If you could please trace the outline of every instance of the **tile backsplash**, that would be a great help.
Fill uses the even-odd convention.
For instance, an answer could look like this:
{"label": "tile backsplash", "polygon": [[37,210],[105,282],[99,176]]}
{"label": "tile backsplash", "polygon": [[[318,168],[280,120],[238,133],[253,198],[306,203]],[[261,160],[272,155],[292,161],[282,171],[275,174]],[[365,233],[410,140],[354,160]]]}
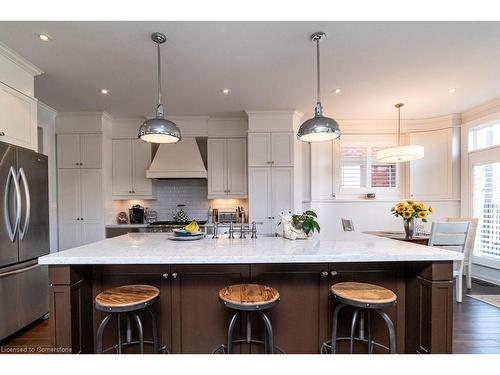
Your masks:
{"label": "tile backsplash", "polygon": [[201,179],[169,179],[167,180],[153,180],[153,186],[156,196],[156,200],[128,200],[114,201],[116,214],[121,211],[127,212],[132,205],[137,204],[151,209],[157,211],[158,215],[158,220],[172,220],[173,213],[177,211],[177,204],[186,204],[185,210],[190,219],[203,220],[207,220],[209,206],[207,196],[208,192],[207,184],[207,180]]}

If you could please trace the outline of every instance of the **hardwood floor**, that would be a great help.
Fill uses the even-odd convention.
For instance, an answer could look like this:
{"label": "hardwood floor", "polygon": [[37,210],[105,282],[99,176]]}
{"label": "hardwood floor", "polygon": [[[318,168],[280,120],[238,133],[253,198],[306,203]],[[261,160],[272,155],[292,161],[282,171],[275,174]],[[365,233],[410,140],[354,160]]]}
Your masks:
{"label": "hardwood floor", "polygon": [[[489,285],[481,282],[473,282],[472,290],[468,291],[464,289],[463,303],[454,303],[454,332],[453,353],[469,354],[500,354],[500,309],[466,296],[468,294],[500,294],[500,286]],[[12,353],[11,349],[26,354],[30,348],[36,353],[43,353],[50,352],[50,345],[48,320],[41,320],[36,322],[14,335],[0,342],[0,353]]]}

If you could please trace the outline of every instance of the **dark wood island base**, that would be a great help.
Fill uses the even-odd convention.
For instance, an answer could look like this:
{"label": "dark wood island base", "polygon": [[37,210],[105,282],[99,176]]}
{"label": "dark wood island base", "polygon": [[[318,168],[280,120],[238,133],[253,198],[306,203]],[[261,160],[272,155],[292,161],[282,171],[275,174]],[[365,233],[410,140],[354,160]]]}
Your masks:
{"label": "dark wood island base", "polygon": [[[146,265],[49,265],[50,299],[50,331],[53,348],[60,348],[59,352],[94,353],[96,330],[104,314],[94,309],[94,297],[105,289],[127,284],[150,284],[160,289],[160,300],[156,305],[161,343],[172,353],[210,353],[226,341],[229,312],[218,300],[218,291],[226,285],[252,282],[269,285],[277,289],[281,296],[281,302],[268,313],[273,324],[275,344],[287,353],[320,353],[322,343],[329,339],[333,304],[329,290],[334,283],[346,281],[368,282],[389,288],[398,295],[398,303],[387,311],[396,328],[397,353],[451,353],[453,328],[453,261],[434,262],[327,263],[283,264]],[[388,342],[386,328],[381,319],[376,316],[373,333],[374,340],[387,346]],[[346,309],[340,313],[340,336],[348,336],[352,310]],[[104,340],[105,347],[116,343],[116,321],[109,324]],[[246,353],[259,352],[262,348],[245,344],[235,348],[235,352]],[[345,353],[348,348],[347,342],[339,342],[338,352]],[[366,346],[357,342],[355,352],[366,353]],[[254,334],[258,337],[263,330],[255,321]],[[148,315],[143,315],[144,327],[149,327]],[[243,335],[244,320],[236,331]],[[146,328],[145,337],[151,334]]]}

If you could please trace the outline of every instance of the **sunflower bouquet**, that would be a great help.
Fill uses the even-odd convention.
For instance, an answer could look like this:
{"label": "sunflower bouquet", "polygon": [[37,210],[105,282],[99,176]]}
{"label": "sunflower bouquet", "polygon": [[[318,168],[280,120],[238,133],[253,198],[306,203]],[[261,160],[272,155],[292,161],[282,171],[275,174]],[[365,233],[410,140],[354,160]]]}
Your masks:
{"label": "sunflower bouquet", "polygon": [[414,218],[422,219],[422,222],[427,222],[427,218],[429,214],[433,212],[431,205],[427,206],[422,202],[418,202],[409,199],[404,202],[400,202],[391,208],[391,213],[397,217],[401,217],[405,220],[410,220]]}

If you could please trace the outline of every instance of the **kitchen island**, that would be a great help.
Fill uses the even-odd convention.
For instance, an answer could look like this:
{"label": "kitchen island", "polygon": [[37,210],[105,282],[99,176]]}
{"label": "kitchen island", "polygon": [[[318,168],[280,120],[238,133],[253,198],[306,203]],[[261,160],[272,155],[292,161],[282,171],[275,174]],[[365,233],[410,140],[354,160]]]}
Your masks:
{"label": "kitchen island", "polygon": [[[453,261],[462,259],[462,254],[445,250],[352,232],[321,234],[311,240],[294,241],[273,237],[262,237],[251,239],[206,238],[202,240],[185,242],[169,241],[167,233],[132,233],[41,257],[39,263],[49,265],[50,299],[50,330],[53,347],[69,349],[73,353],[95,352],[95,332],[103,314],[93,308],[93,300],[98,293],[114,286],[143,283],[156,286],[160,291],[160,302],[156,305],[161,343],[172,353],[210,353],[226,340],[226,331],[229,312],[218,301],[218,289],[228,285],[248,282],[265,284],[275,287],[281,294],[280,304],[268,312],[274,328],[275,344],[288,353],[319,353],[321,345],[329,337],[332,306],[329,289],[332,284],[344,281],[370,282],[392,289],[398,295],[398,303],[387,311],[396,327],[398,353],[451,353],[453,326]],[[374,321],[374,339],[387,345],[387,335],[383,321]],[[350,309],[343,309],[340,316],[340,334],[346,336],[350,325]],[[116,329],[109,328],[105,338],[105,347],[112,344],[116,338]],[[244,344],[236,348],[240,353],[259,352],[261,348]],[[254,327],[254,334],[258,336],[261,332],[259,325]],[[360,343],[355,350],[363,353],[364,348]],[[341,342],[340,353],[348,348]],[[236,332],[243,333],[240,326]],[[148,327],[147,316],[144,325]]]}

